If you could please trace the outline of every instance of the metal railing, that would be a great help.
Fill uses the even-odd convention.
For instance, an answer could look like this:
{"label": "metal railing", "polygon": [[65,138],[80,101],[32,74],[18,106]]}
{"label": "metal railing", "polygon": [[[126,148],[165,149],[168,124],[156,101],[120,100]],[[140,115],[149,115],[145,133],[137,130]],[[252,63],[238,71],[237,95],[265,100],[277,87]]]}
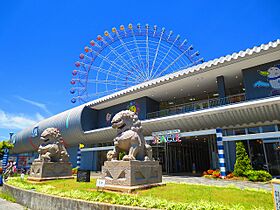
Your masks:
{"label": "metal railing", "polygon": [[147,113],[147,119],[162,117],[178,114],[184,113],[197,111],[200,110],[207,109],[220,106],[237,103],[241,102],[246,101],[246,99],[245,94],[240,94],[236,95],[232,95],[224,98],[218,98],[193,102],[177,105],[173,107],[155,112]]}

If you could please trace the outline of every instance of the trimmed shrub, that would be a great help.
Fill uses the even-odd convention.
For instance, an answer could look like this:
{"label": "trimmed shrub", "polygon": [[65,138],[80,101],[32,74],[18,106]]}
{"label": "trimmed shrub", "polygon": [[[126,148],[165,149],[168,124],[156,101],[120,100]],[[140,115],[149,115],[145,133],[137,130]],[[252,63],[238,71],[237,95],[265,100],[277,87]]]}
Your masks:
{"label": "trimmed shrub", "polygon": [[236,142],[236,161],[234,167],[234,175],[237,176],[246,177],[246,172],[253,169],[250,163],[250,160],[244,146],[243,142]]}
{"label": "trimmed shrub", "polygon": [[267,171],[261,170],[250,170],[246,172],[247,178],[251,181],[259,181],[263,182],[268,181],[272,179],[272,177]]}

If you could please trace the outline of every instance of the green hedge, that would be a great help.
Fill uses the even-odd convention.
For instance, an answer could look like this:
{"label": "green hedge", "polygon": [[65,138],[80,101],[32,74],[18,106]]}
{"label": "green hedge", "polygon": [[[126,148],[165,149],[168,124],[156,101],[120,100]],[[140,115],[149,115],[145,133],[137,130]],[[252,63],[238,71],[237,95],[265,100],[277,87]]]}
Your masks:
{"label": "green hedge", "polygon": [[251,181],[261,181],[263,182],[268,181],[272,179],[272,177],[267,171],[261,170],[250,170],[246,172],[246,174],[247,178]]}

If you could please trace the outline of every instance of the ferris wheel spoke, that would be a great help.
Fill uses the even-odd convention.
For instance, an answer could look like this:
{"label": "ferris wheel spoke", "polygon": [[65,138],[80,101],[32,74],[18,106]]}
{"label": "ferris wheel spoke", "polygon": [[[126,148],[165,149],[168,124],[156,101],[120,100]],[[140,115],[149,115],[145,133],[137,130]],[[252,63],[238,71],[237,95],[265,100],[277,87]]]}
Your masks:
{"label": "ferris wheel spoke", "polygon": [[138,71],[139,66],[136,62],[136,66],[135,63],[131,58],[133,57],[130,52],[125,43],[122,39],[122,38],[118,32],[117,29],[115,32],[119,41],[121,42],[121,46],[124,48],[128,55],[128,57],[132,64],[133,67],[134,65],[134,70],[140,75],[144,76],[143,73],[143,71],[139,70]]}
{"label": "ferris wheel spoke", "polygon": [[140,68],[143,72],[144,65],[140,52],[137,42],[135,36],[133,29],[132,27],[131,30],[134,44],[136,49],[137,54],[139,63],[140,63]]}
{"label": "ferris wheel spoke", "polygon": [[111,93],[114,92],[119,91],[124,89],[122,88],[116,88],[111,90],[99,92],[97,93],[89,94],[85,96],[86,95],[82,96],[78,96],[78,97],[83,98],[97,96],[103,96]]}
{"label": "ferris wheel spoke", "polygon": [[[95,51],[93,52],[96,52],[96,56],[100,58],[104,61],[105,61],[109,64],[115,66],[113,67],[119,68],[125,71],[128,71],[128,69],[126,69],[122,66],[121,66],[115,62],[113,62],[106,57],[100,54],[99,54]],[[91,53],[91,57],[93,60],[93,55],[91,51],[90,55]]]}
{"label": "ferris wheel spoke", "polygon": [[150,76],[149,63],[149,43],[148,45],[149,41],[148,30],[149,26],[147,24],[146,26],[146,67],[147,79],[151,79],[150,78],[149,74]]}
{"label": "ferris wheel spoke", "polygon": [[134,80],[135,82],[137,81],[134,77],[127,75],[123,74],[119,74],[115,73],[103,68],[94,66],[92,66],[89,68],[93,70],[97,70],[99,71],[107,74],[108,75],[110,74],[111,76],[115,76],[114,77],[122,80],[125,81],[128,79]]}
{"label": "ferris wheel spoke", "polygon": [[[109,64],[114,66],[115,68],[120,69],[121,69],[125,72],[133,73],[134,72],[121,66],[115,62],[113,62],[106,57],[101,55],[101,54],[96,55],[105,61]],[[92,56],[93,58],[93,55]]]}
{"label": "ferris wheel spoke", "polygon": [[[94,51],[95,55],[104,61],[105,61],[109,64],[115,66],[117,68],[123,69],[124,71],[128,71],[128,69],[126,69],[122,66],[121,66],[118,64],[114,62],[113,62],[106,57],[100,54],[96,51],[91,48],[88,49],[90,49],[90,53],[91,57],[90,57],[86,55],[85,54],[85,58],[86,58],[90,61],[94,60],[94,56],[93,53]],[[87,63],[82,63],[88,65],[90,64]]]}
{"label": "ferris wheel spoke", "polygon": [[130,23],[126,29],[122,24],[119,30],[113,28],[111,33],[105,31],[103,36],[97,35],[97,41],[91,40],[89,45],[84,48],[86,53],[79,56],[81,60],[75,63],[77,69],[72,71],[73,78],[70,82],[73,86],[69,91],[74,96],[70,102],[74,103],[78,100],[82,103],[98,98],[143,82],[195,65],[204,61],[197,57],[200,53],[194,52],[192,46],[186,44],[186,38],[183,42],[179,40],[179,35],[172,37],[172,30],[167,35],[164,28],[158,29],[155,24],[151,29],[147,23],[142,29],[139,23],[136,28]]}
{"label": "ferris wheel spoke", "polygon": [[151,72],[151,77],[152,75],[152,74],[155,64],[159,50],[160,45],[161,43],[162,37],[164,33],[164,31],[166,30],[162,29],[161,33],[157,46],[154,58],[152,65]]}
{"label": "ferris wheel spoke", "polygon": [[165,68],[157,75],[159,76],[163,74],[161,73],[163,73],[177,62],[184,54],[190,50],[190,47],[186,50],[179,56],[173,61]]}
{"label": "ferris wheel spoke", "polygon": [[136,82],[128,81],[111,80],[110,80],[87,80],[88,83],[92,83],[97,84],[95,83],[106,84],[113,84],[111,85],[117,84],[121,84],[119,85],[125,84],[127,87],[127,84],[133,85],[137,83]]}
{"label": "ferris wheel spoke", "polygon": [[[133,71],[134,70],[140,74],[142,73],[138,71],[136,67],[131,64],[130,66],[129,63],[124,59],[122,58],[124,57],[120,55],[114,48],[109,45],[108,46],[112,51],[115,55],[117,57],[118,57],[121,62],[123,62],[123,63],[128,69],[132,67]],[[107,43],[103,38],[102,40],[106,45]],[[124,47],[123,44],[122,46]]]}
{"label": "ferris wheel spoke", "polygon": [[[169,48],[169,49],[162,60],[161,61],[159,65],[155,71],[152,77],[153,79],[154,77],[160,68],[162,64],[169,54],[175,44],[175,43],[179,38],[179,36],[177,36]],[[171,34],[170,32],[168,39],[170,38]]]}
{"label": "ferris wheel spoke", "polygon": [[[131,53],[126,44],[126,42],[124,42],[117,29],[116,32],[115,32],[118,38],[122,45],[122,46],[125,50],[126,51],[131,62],[131,64],[132,62],[134,66],[137,70],[137,66],[139,69],[139,65],[140,64],[136,63],[135,62],[132,55],[131,54]],[[125,30],[125,28],[123,29],[126,36],[126,34],[127,34]],[[141,71],[137,72],[141,74],[142,73]]]}

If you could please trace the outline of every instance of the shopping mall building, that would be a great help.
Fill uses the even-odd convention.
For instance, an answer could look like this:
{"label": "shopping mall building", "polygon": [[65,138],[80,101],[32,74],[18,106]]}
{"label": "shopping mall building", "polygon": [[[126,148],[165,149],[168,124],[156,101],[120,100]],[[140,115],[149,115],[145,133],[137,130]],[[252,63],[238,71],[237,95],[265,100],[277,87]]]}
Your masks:
{"label": "shopping mall building", "polygon": [[[161,162],[164,173],[172,174],[177,173],[188,173],[194,170],[201,172],[210,168],[214,169],[220,167],[228,171],[232,171],[235,163],[235,141],[243,141],[254,169],[266,169],[273,175],[280,175],[280,57],[280,39],[268,43],[222,57],[152,80],[137,85],[87,103],[53,116],[17,133],[13,138],[15,145],[13,152],[20,166],[31,164],[40,143],[40,134],[48,127],[56,127],[60,129],[72,163],[75,168],[78,145],[82,143],[86,146],[82,149],[81,168],[99,172],[106,156],[107,151],[112,149],[112,140],[117,132],[109,126],[113,115],[122,110],[129,109],[137,112],[142,123],[145,139],[152,145],[154,158]],[[174,138],[179,135],[180,139]]]}

